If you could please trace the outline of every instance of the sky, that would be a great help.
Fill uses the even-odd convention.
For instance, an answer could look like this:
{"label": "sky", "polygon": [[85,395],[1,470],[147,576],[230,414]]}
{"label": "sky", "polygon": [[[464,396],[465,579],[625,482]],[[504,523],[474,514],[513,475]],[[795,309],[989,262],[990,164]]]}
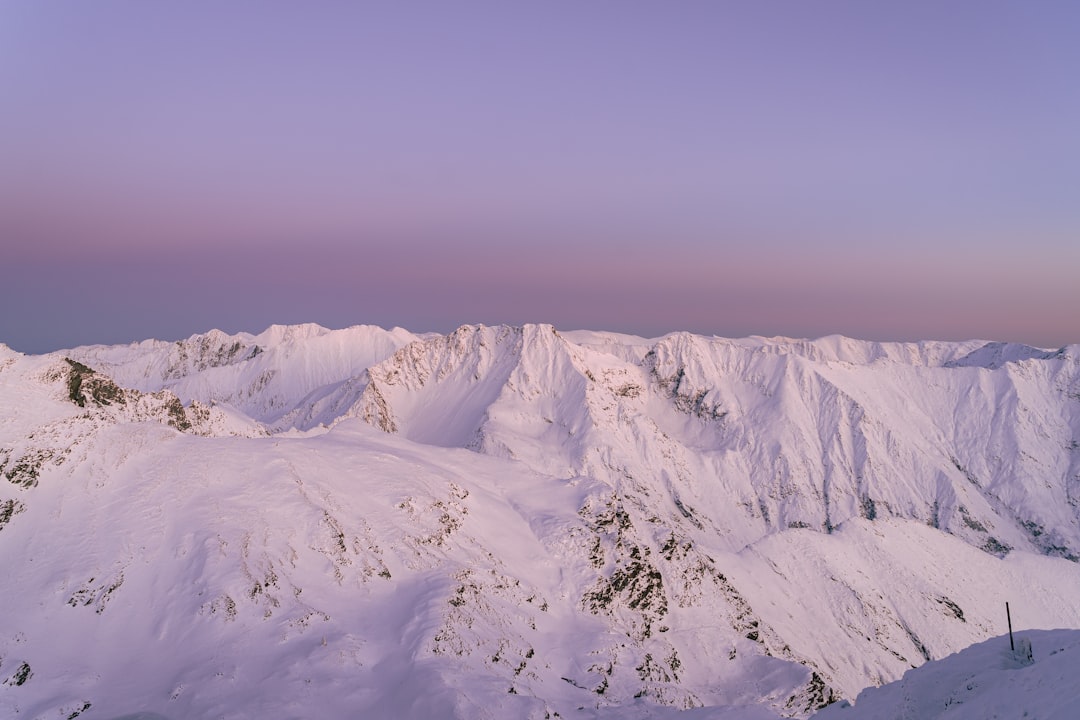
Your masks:
{"label": "sky", "polygon": [[274,323],[369,324],[445,333],[462,324],[547,322],[566,330],[587,328],[654,336],[678,330],[720,335],[849,336],[877,340],[988,339],[1057,347],[1080,339],[1080,2],[814,2],[186,2],[3,0],[0,11],[0,341],[24,353],[151,338],[178,339],[211,329],[257,332]]}

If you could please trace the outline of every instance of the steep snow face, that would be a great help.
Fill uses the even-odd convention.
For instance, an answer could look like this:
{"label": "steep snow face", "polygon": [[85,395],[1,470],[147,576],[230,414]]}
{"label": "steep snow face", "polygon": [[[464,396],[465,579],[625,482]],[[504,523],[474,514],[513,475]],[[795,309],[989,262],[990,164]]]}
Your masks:
{"label": "steep snow face", "polygon": [[997,369],[1009,363],[1015,363],[1033,359],[1044,360],[1067,354],[1068,350],[1064,349],[1054,352],[1023,345],[996,342],[988,343],[957,359],[947,362],[945,366],[954,367],[964,367],[968,366],[981,367],[988,369]]}
{"label": "steep snow face", "polygon": [[0,587],[0,716],[115,717],[133,713],[181,717],[665,717],[693,707],[693,718],[800,716],[1002,632],[1004,601],[1013,601],[1015,627],[1079,627],[1080,348],[1052,352],[982,343],[863,343],[845,338],[730,340],[679,334],[653,339],[536,327],[466,326],[445,337],[366,328],[275,327],[258,336],[209,333],[177,344],[152,342],[29,358],[0,346],[0,519],[0,553],[10,580]]}
{"label": "steep snow face", "polygon": [[500,444],[500,429],[507,428],[522,441],[515,452],[528,453],[535,468],[557,475],[573,474],[574,460],[568,457],[580,443],[567,443],[564,438],[595,425],[587,419],[592,408],[586,398],[588,383],[583,350],[568,343],[549,325],[518,328],[463,327],[450,335],[411,344],[369,370],[370,381],[361,400],[358,415],[387,432],[398,432],[421,443],[477,449],[482,447],[490,454],[518,457],[516,453]]}
{"label": "steep snow face", "polygon": [[[681,334],[661,338],[642,354],[640,339],[632,339],[630,352],[611,351],[620,337],[581,333],[587,345],[575,345],[546,325],[521,328],[463,328],[451,335],[410,345],[370,370],[371,382],[350,414],[423,443],[464,447],[523,461],[537,471],[564,476],[588,475],[604,479],[614,488],[661,493],[692,526],[707,524],[730,540],[726,548],[736,550],[780,529],[806,527],[826,532],[854,517],[898,516],[928,523],[999,555],[1019,546],[1072,559],[1080,557],[1080,526],[1077,511],[1080,454],[1074,452],[1080,420],[1080,354],[1066,349],[1033,357],[1031,349],[942,344],[888,345],[833,338],[816,341],[731,341]],[[687,502],[702,509],[703,517],[688,517]],[[1001,357],[1019,358],[997,366]]]}
{"label": "steep snow face", "polygon": [[340,394],[348,395],[366,369],[418,337],[398,327],[389,331],[370,326],[359,326],[333,331],[313,324],[294,326],[273,326],[257,336],[244,333],[229,335],[216,330],[173,343],[152,340],[125,346],[93,346],[69,350],[68,355],[113,377],[121,385],[146,391],[171,390],[185,403],[227,404],[275,430],[307,429],[336,420],[338,404],[324,399]]}
{"label": "steep snow face", "polygon": [[[383,429],[421,442],[457,446],[519,461],[545,475],[598,478],[610,488],[611,503],[581,511],[596,524],[615,511],[627,528],[618,550],[598,563],[604,577],[617,579],[630,567],[679,581],[681,592],[669,584],[638,603],[638,611],[650,600],[652,611],[618,618],[631,635],[651,631],[674,605],[693,605],[695,597],[725,595],[716,556],[757,552],[762,542],[777,535],[806,538],[805,530],[828,536],[847,524],[901,520],[940,530],[978,550],[973,557],[1007,557],[1013,549],[1075,561],[1080,553],[1078,437],[1080,364],[1074,347],[1052,353],[977,343],[880,344],[831,337],[816,342],[755,339],[735,341],[676,333],[655,341],[579,332],[580,346],[545,325],[520,328],[464,328],[451,336],[412,345],[370,370],[372,379],[355,414]],[[781,647],[847,694],[868,683],[893,679],[908,666],[983,638],[991,626],[967,623],[948,632],[925,619],[941,599],[966,590],[944,576],[944,591],[926,584],[915,606],[900,608],[826,563],[824,569],[853,601],[812,622],[856,645],[873,638],[858,660],[838,663],[785,618],[754,617],[790,627],[763,648],[775,656]],[[781,580],[763,598],[800,592]],[[737,608],[745,597],[736,582],[729,605]],[[690,547],[677,560],[671,545]],[[746,632],[765,639],[766,630]]]}

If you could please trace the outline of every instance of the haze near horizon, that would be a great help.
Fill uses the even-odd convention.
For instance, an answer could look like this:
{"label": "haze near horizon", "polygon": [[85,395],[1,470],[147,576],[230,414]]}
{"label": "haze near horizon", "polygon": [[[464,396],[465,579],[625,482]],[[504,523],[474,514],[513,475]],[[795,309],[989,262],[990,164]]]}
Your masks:
{"label": "haze near horizon", "polygon": [[148,338],[176,339],[211,329],[257,332],[274,323],[367,324],[444,332],[466,323],[546,323],[654,336],[679,329],[708,334],[817,337],[834,333],[873,340],[972,339],[1015,341],[1050,348],[1080,341],[1080,133],[1080,94],[1075,93],[1080,7],[1067,3],[860,4],[564,3],[511,7],[494,3],[294,6],[284,3],[165,6],[109,1],[83,5],[13,2],[0,7],[0,242],[7,272],[0,286],[0,341],[24,353]]}

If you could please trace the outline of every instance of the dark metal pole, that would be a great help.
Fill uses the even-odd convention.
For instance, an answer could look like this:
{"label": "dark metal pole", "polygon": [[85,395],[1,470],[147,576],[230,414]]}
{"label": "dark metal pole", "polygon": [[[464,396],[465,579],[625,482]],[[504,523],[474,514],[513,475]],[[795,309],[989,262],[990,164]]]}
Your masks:
{"label": "dark metal pole", "polygon": [[1007,617],[1010,639],[1010,650],[1015,651],[1011,621],[1011,615],[1009,609],[1009,605],[1006,601],[1006,607]]}

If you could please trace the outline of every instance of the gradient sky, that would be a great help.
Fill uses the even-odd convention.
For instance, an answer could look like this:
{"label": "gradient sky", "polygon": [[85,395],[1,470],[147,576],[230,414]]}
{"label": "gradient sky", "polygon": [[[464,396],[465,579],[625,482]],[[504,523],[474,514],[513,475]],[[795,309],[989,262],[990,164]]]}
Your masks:
{"label": "gradient sky", "polygon": [[6,0],[0,14],[0,341],[25,352],[149,338],[177,339],[212,328],[258,332],[272,323],[317,322],[334,328],[363,323],[445,332],[463,323],[531,322],[655,335],[678,329],[722,335],[850,336],[874,339],[1000,339],[1053,347],[1080,341],[1080,3],[1072,2],[427,2],[63,2]]}

